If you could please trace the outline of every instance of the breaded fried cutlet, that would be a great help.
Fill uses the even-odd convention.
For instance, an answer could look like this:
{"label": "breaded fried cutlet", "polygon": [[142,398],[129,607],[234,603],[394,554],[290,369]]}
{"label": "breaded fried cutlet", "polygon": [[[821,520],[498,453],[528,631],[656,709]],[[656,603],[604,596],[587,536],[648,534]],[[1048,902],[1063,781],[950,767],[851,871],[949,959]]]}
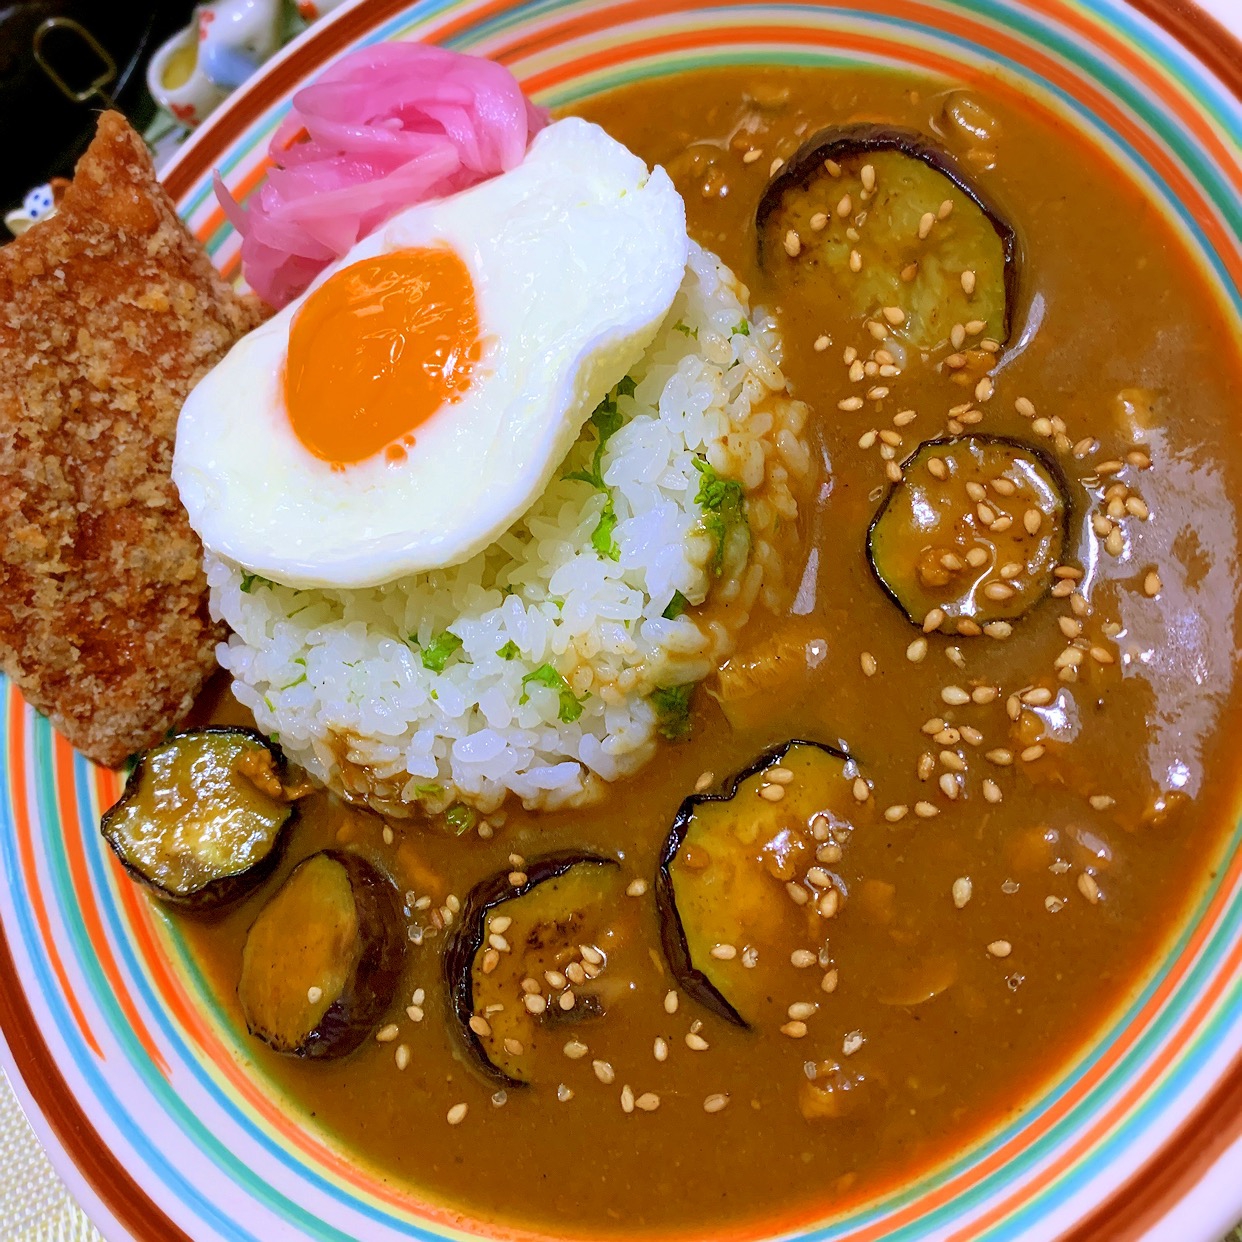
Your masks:
{"label": "breaded fried cutlet", "polygon": [[214,665],[213,650],[222,632],[209,616],[200,542],[191,530],[170,477],[175,427],[181,404],[195,382],[262,316],[259,303],[240,296],[217,275],[159,184],[145,146],[120,114],[106,111],[56,214],[0,249],[0,667],[73,744],[99,763],[114,766],[155,742],[183,719]]}

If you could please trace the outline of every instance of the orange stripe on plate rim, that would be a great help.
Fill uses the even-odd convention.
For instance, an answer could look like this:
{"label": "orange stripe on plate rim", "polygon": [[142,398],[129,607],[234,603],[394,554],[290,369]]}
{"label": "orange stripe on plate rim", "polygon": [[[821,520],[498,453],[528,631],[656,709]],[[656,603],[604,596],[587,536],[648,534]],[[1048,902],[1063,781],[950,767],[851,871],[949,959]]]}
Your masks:
{"label": "orange stripe on plate rim", "polygon": [[8,759],[9,780],[19,854],[24,881],[24,892],[31,904],[46,954],[77,1027],[88,1047],[102,1060],[106,1059],[86,1019],[66,972],[54,937],[37,867],[25,777],[28,769],[26,749],[28,709],[16,688],[10,683],[8,690],[10,739]]}
{"label": "orange stripe on plate rim", "polygon": [[[116,1001],[143,1050],[167,1080],[170,1072],[168,1064],[142,1019],[125,984],[100,915],[91,881],[80,827],[73,747],[59,732],[53,732],[53,767],[63,843],[78,911],[99,965]],[[114,872],[127,884],[132,882],[109,848],[106,852]]]}

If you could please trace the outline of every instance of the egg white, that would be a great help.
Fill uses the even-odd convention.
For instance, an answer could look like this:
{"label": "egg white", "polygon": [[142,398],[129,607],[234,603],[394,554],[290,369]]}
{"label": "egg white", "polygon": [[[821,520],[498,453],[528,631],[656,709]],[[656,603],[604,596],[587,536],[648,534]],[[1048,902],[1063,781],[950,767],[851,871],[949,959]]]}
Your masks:
{"label": "egg white", "polygon": [[[302,588],[371,587],[417,571],[457,565],[495,541],[542,493],[593,409],[639,359],[661,324],[682,282],[688,251],[684,206],[665,171],[653,170],[594,124],[568,118],[543,129],[518,168],[456,195],[408,209],[357,245],[300,298],[240,341],[190,393],[179,419],[172,474],[192,525],[208,549],[276,582]],[[472,274],[485,350],[466,395],[422,423],[404,461],[390,462],[383,453],[336,471],[301,445],[284,407],[283,378],[291,321],[310,292],[342,267],[383,253],[431,245],[451,245]]]}

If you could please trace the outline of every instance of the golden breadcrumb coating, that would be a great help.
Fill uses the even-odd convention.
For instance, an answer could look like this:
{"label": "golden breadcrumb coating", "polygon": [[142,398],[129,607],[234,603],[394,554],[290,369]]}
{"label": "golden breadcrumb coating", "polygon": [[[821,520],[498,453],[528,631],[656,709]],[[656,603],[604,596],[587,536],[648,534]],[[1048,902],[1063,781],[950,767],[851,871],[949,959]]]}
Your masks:
{"label": "golden breadcrumb coating", "polygon": [[262,316],[259,303],[235,294],[184,227],[157,179],[144,143],[117,112],[105,112],[56,214],[0,249],[0,667],[75,746],[100,763],[116,766],[181,722],[214,665],[213,649],[222,632],[209,617],[199,541],[191,530],[170,477],[176,419],[190,387]]}

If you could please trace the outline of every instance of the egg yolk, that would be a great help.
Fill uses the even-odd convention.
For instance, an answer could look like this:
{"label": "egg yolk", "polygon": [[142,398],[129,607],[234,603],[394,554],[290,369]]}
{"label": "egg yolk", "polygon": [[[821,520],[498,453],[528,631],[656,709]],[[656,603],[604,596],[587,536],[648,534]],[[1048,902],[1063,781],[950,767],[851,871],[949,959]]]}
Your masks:
{"label": "egg yolk", "polygon": [[383,453],[392,461],[403,460],[419,426],[467,392],[480,352],[478,313],[472,276],[461,258],[449,247],[406,249],[359,261],[334,274],[311,294],[292,320],[284,384],[286,408],[293,430],[308,451],[339,468]]}

